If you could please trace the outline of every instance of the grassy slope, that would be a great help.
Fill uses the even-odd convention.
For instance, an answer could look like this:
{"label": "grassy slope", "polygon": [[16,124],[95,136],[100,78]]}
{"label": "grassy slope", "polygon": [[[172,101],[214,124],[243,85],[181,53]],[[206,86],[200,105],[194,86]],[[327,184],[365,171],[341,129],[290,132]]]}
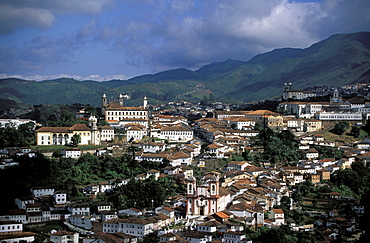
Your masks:
{"label": "grassy slope", "polygon": [[366,136],[367,134],[363,132],[361,136],[359,138],[355,138],[352,136],[350,136],[348,135],[351,130],[349,127],[343,135],[338,135],[330,132],[330,130],[332,127],[328,128],[325,128],[321,131],[314,133],[323,135],[326,140],[332,141],[336,143],[336,145],[343,145],[350,144],[356,142],[362,141]]}

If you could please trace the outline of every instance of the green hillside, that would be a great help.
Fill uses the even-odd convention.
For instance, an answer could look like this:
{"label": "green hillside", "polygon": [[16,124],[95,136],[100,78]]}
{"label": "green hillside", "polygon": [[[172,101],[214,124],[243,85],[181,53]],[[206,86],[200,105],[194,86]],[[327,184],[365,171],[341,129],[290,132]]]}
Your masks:
{"label": "green hillside", "polygon": [[195,71],[180,68],[136,77],[126,80],[113,80],[105,82],[87,81],[79,81],[67,78],[37,82],[17,79],[0,79],[0,98],[19,103],[32,104],[67,104],[80,103],[100,106],[101,97],[104,92],[111,99],[117,97],[120,93],[129,95],[132,99],[125,101],[127,105],[139,105],[146,94],[150,104],[157,104],[178,100],[198,101],[212,93],[217,100],[228,100],[238,102],[256,101],[279,96],[282,91],[282,85],[286,82],[292,82],[295,89],[301,89],[311,86],[339,86],[359,82],[370,82],[370,32],[362,32],[360,33],[335,35],[304,49],[283,48],[257,55],[247,62],[229,59],[225,61],[206,65]]}
{"label": "green hillside", "polygon": [[259,75],[255,75],[252,79],[246,79],[241,82],[236,80],[242,87],[238,90],[231,92],[227,95],[233,97],[237,100],[243,100],[247,99],[256,100],[276,96],[280,94],[282,85],[286,82],[292,82],[295,88],[305,88],[311,86],[319,86],[323,85],[332,86],[340,86],[356,82],[369,82],[370,78],[370,41],[370,32],[345,35],[336,35],[324,41],[317,43],[306,49],[282,49],[259,55],[240,67],[242,69],[250,69],[249,65],[261,66],[265,69]]}

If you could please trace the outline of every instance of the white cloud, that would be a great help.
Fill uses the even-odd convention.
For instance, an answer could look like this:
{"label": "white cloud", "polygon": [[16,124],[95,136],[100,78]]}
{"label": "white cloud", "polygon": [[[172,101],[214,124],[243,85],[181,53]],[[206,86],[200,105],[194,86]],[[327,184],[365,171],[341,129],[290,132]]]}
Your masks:
{"label": "white cloud", "polygon": [[25,80],[36,81],[51,80],[61,78],[71,78],[82,81],[89,80],[98,81],[100,82],[105,81],[109,81],[114,79],[121,80],[125,80],[129,78],[128,76],[122,74],[112,75],[103,76],[97,75],[80,76],[78,75],[60,74],[56,75],[33,75],[29,76],[17,75],[9,75],[4,73],[0,73],[0,79],[11,78],[16,78]]}
{"label": "white cloud", "polygon": [[28,27],[41,28],[51,27],[55,23],[57,14],[66,13],[73,13],[96,14],[102,12],[107,7],[112,5],[112,0],[85,0],[81,1],[75,0],[54,0],[50,1],[40,0],[2,0],[0,3],[0,34],[7,34],[19,29]]}

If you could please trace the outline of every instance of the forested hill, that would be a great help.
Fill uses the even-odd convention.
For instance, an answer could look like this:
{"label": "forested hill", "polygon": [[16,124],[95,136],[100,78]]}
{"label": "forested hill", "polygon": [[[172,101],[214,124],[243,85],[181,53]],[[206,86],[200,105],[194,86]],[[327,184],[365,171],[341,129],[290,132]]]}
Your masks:
{"label": "forested hill", "polygon": [[113,80],[105,82],[87,81],[80,81],[64,78],[38,82],[15,79],[0,79],[0,97],[20,103],[35,104],[66,104],[81,103],[99,106],[102,94],[106,93],[108,97],[116,97],[119,93],[131,95],[131,99],[126,104],[137,104],[146,94],[151,104],[155,104],[179,100],[198,101],[212,93],[215,99],[222,101],[245,102],[277,97],[282,93],[282,85],[286,82],[291,82],[295,88],[301,89],[311,86],[339,86],[359,82],[370,82],[370,31],[350,34],[338,34],[304,49],[296,49],[288,48],[278,49],[258,55],[247,62],[229,59],[222,62],[209,64],[195,71],[188,70],[183,68],[170,70],[154,74],[144,75],[125,80]]}

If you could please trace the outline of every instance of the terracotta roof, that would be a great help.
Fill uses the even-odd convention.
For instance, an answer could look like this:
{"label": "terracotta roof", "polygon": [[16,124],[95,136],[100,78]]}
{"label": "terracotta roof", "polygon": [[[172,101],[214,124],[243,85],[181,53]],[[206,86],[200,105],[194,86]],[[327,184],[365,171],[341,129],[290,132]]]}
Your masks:
{"label": "terracotta roof", "polygon": [[110,126],[106,125],[104,126],[102,126],[101,129],[104,130],[114,130],[114,128]]}
{"label": "terracotta roof", "polygon": [[173,127],[165,126],[167,127],[164,127],[160,130],[163,131],[192,131],[191,129],[181,126],[177,126]]}
{"label": "terracotta roof", "polygon": [[223,212],[218,212],[216,213],[215,214],[215,215],[223,219],[230,218],[230,216]]}
{"label": "terracotta roof", "polygon": [[185,158],[190,158],[192,157],[183,152],[179,151],[180,152],[177,152],[169,156],[168,159],[172,160],[176,159]]}
{"label": "terracotta roof", "polygon": [[281,209],[273,209],[274,213],[277,214],[284,214],[283,210]]}
{"label": "terracotta roof", "polygon": [[76,232],[63,231],[59,231],[50,235],[57,236],[71,235],[76,234]]}
{"label": "terracotta roof", "polygon": [[74,131],[90,131],[91,129],[85,124],[76,124],[72,126],[72,128],[71,126],[69,130]]}
{"label": "terracotta roof", "polygon": [[258,110],[254,111],[250,111],[252,112],[248,113],[248,117],[250,115],[280,115],[279,113],[273,112],[269,110]]}
{"label": "terracotta roof", "polygon": [[148,219],[139,218],[130,217],[130,218],[121,219],[121,223],[126,223],[135,224],[146,225],[151,223],[147,220]]}
{"label": "terracotta roof", "polygon": [[44,132],[61,133],[68,133],[69,131],[69,127],[47,127],[45,126],[40,128],[34,131],[37,132]]}
{"label": "terracotta roof", "polygon": [[112,234],[105,233],[99,232],[94,235],[95,238],[98,238],[102,240],[103,242],[108,243],[121,243],[122,241],[123,240],[118,237]]}
{"label": "terracotta roof", "polygon": [[27,237],[34,236],[38,235],[36,233],[28,232],[18,232],[20,233],[4,234],[0,234],[0,240],[12,239]]}

